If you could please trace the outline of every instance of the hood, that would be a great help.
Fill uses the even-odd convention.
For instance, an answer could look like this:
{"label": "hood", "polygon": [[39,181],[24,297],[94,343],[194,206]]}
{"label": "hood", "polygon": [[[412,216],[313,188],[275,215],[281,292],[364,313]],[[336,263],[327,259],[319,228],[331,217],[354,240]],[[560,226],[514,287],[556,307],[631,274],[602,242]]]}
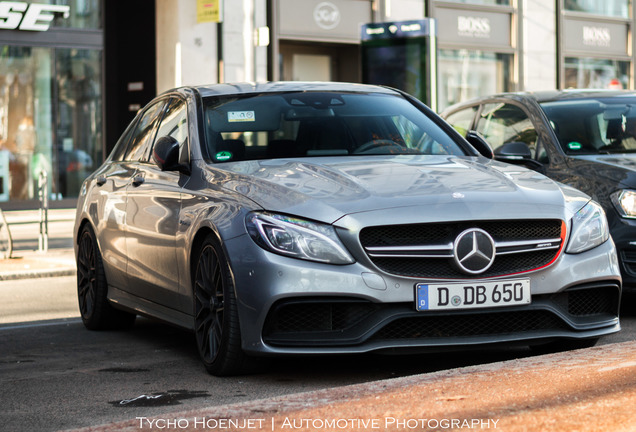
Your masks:
{"label": "hood", "polygon": [[495,214],[503,217],[544,217],[548,214],[563,219],[566,201],[582,201],[572,205],[574,212],[588,200],[585,195],[562,187],[553,181],[533,171],[481,158],[446,156],[384,156],[265,160],[229,163],[222,166],[222,170],[230,177],[223,179],[222,186],[247,197],[266,210],[332,223],[347,215],[391,211],[399,219],[409,219],[408,214],[422,222],[426,219],[475,218],[481,215],[490,218]]}

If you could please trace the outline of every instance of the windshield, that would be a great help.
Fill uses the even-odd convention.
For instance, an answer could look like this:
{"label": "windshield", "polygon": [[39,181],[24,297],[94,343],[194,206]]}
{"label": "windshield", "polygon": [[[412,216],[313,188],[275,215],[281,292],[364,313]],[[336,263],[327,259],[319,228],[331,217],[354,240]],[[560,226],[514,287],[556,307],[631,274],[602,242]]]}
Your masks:
{"label": "windshield", "polygon": [[210,97],[204,99],[204,109],[208,158],[214,162],[228,162],[242,160],[329,156],[418,154],[435,155],[466,155],[461,147],[431,119],[402,97],[392,95],[332,92],[294,92],[290,93],[248,95],[244,97]]}
{"label": "windshield", "polygon": [[636,152],[636,97],[615,96],[572,100],[565,100],[542,103],[541,105],[553,128],[565,153],[571,155],[624,153]]}

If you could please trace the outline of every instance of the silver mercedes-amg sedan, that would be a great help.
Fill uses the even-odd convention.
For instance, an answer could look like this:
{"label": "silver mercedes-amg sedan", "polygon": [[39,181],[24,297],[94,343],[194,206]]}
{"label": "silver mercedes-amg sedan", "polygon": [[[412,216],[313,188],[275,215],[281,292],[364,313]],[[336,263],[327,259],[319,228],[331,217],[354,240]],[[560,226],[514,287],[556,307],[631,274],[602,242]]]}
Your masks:
{"label": "silver mercedes-amg sedan", "polygon": [[621,281],[615,250],[603,210],[584,193],[557,183],[533,171],[494,161],[489,146],[477,134],[464,139],[420,101],[396,90],[356,84],[295,82],[179,88],[162,94],[140,111],[100,168],[87,178],[80,191],[75,229],[78,295],[82,319],[88,329],[125,328],[133,324],[136,314],[153,317],[192,330],[205,368],[216,376],[240,373],[255,356],[467,349],[502,343],[564,348],[591,346],[601,337],[618,331]]}

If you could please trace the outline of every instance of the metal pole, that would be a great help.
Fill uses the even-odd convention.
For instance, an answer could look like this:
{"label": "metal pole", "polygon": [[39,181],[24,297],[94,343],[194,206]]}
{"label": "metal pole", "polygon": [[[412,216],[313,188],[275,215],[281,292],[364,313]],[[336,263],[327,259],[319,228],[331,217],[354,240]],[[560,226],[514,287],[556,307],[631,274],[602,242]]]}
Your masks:
{"label": "metal pole", "polygon": [[7,246],[6,244],[6,250],[3,246],[2,250],[4,253],[4,258],[9,260],[12,256],[13,248],[13,242],[9,226],[2,210],[0,208],[0,242],[4,242],[6,238]]}
{"label": "metal pole", "polygon": [[49,205],[48,200],[48,175],[44,170],[40,172],[38,179],[38,192],[40,203],[40,214],[38,251],[43,252],[48,251],[48,209]]}
{"label": "metal pole", "polygon": [[218,74],[217,78],[219,83],[225,83],[224,68],[224,63],[223,40],[223,22],[217,22],[217,54],[218,70]]}

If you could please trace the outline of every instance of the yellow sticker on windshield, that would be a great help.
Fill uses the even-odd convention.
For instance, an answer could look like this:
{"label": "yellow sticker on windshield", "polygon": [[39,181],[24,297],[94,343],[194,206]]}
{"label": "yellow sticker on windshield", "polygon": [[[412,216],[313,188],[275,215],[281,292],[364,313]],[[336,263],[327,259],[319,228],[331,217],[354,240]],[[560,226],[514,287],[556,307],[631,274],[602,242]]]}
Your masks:
{"label": "yellow sticker on windshield", "polygon": [[228,112],[228,122],[255,122],[255,111],[234,111],[232,112]]}

